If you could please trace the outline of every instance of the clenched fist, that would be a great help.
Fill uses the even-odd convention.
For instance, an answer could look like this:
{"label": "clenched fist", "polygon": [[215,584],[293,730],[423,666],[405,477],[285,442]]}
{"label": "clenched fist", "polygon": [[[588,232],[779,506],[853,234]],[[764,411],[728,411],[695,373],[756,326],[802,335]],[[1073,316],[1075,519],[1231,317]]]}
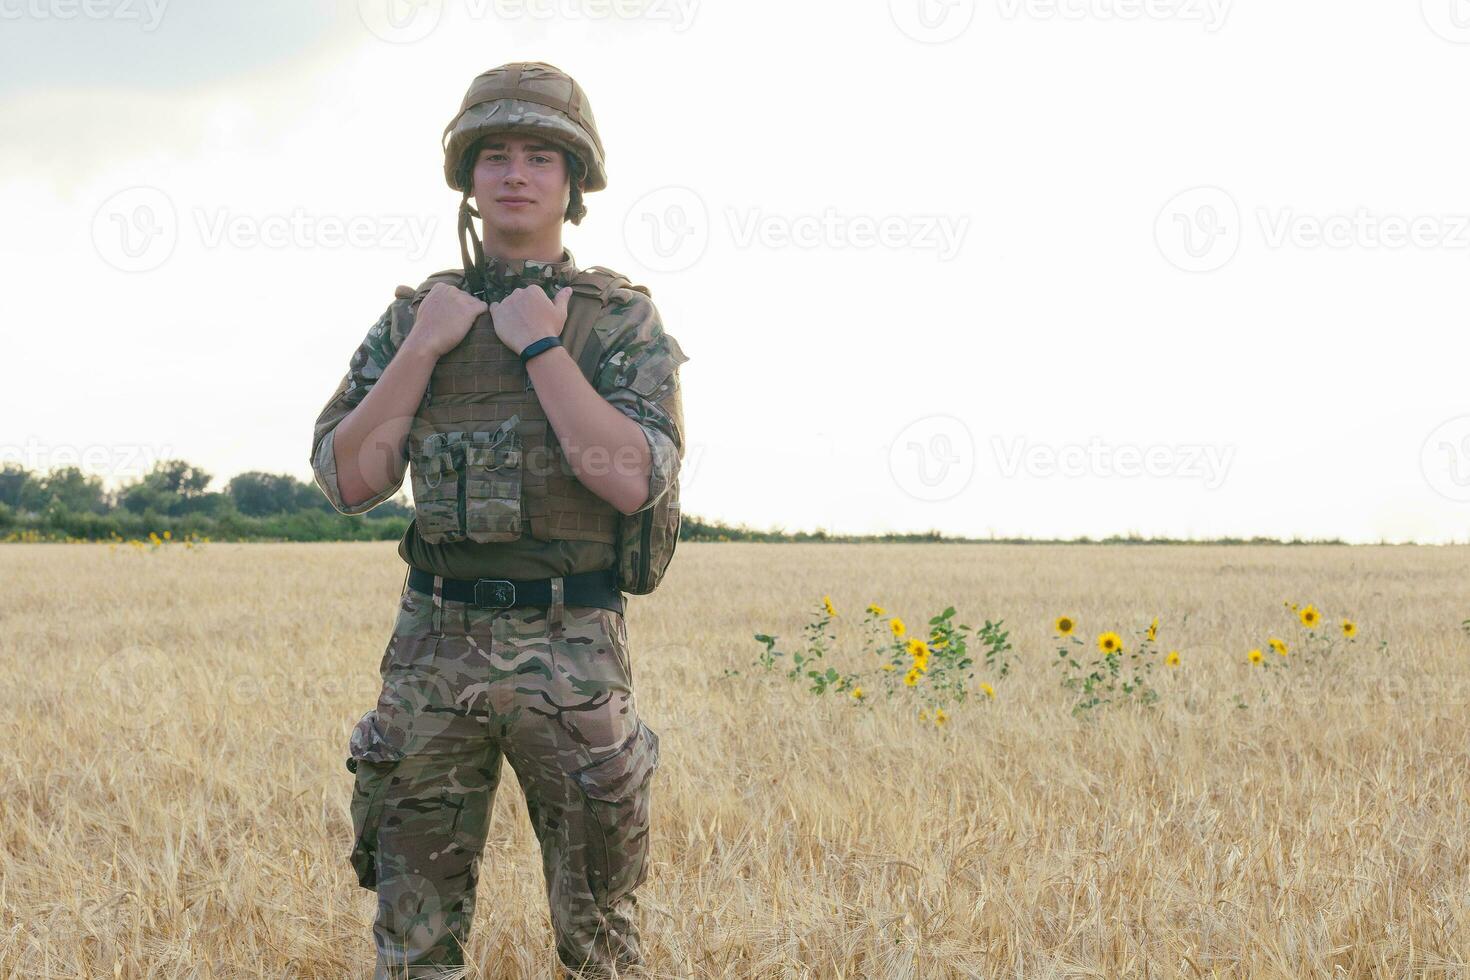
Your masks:
{"label": "clenched fist", "polygon": [[443,282],[434,284],[419,305],[413,326],[404,342],[405,349],[410,345],[436,359],[449,352],[461,342],[477,318],[488,311],[487,304],[469,293]]}
{"label": "clenched fist", "polygon": [[531,343],[542,338],[559,336],[565,325],[572,291],[571,287],[561,287],[553,302],[539,285],[518,287],[502,300],[489,304],[495,331],[500,340],[513,352],[518,355]]}

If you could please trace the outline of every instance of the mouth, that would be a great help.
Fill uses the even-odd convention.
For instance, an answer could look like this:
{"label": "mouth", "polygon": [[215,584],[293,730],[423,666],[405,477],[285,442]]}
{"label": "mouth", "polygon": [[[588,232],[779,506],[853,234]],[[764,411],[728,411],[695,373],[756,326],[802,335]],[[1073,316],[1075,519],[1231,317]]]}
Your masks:
{"label": "mouth", "polygon": [[530,199],[518,197],[506,197],[496,199],[496,203],[502,205],[512,207],[521,206],[533,203]]}

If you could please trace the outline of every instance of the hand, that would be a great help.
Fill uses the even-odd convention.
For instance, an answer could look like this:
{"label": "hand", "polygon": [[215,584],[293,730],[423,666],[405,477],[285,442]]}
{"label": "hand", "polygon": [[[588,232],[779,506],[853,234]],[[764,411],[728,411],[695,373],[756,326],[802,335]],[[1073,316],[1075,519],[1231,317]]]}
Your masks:
{"label": "hand", "polygon": [[410,344],[437,359],[456,347],[464,338],[477,318],[488,310],[487,304],[469,293],[443,282],[437,282],[420,302],[414,323],[405,341],[405,348]]}
{"label": "hand", "polygon": [[488,305],[496,334],[517,356],[531,343],[545,337],[558,337],[565,325],[572,291],[571,287],[563,287],[558,291],[554,302],[547,297],[542,287],[533,285],[518,288],[502,300]]}

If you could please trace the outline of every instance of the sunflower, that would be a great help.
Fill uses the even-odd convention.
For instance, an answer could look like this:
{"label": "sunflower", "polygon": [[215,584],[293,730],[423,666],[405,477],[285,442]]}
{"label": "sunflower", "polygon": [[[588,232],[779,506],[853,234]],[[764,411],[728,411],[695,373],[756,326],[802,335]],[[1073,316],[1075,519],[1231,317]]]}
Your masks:
{"label": "sunflower", "polygon": [[1261,650],[1257,648],[1249,651],[1248,657],[1251,663],[1257,665],[1261,664],[1264,658]]}
{"label": "sunflower", "polygon": [[861,686],[857,686],[851,691],[852,695],[855,699],[862,700],[864,696],[864,692]]}
{"label": "sunflower", "polygon": [[927,658],[930,652],[929,646],[924,641],[917,638],[912,638],[907,641],[906,648],[909,655],[917,659],[922,658]]}
{"label": "sunflower", "polygon": [[936,725],[943,725],[947,720],[947,716],[942,707],[936,709],[935,718],[934,718]]}
{"label": "sunflower", "polygon": [[1121,638],[1116,632],[1109,631],[1098,635],[1097,642],[1100,651],[1107,655],[1112,655],[1121,652],[1123,646]]}
{"label": "sunflower", "polygon": [[1073,617],[1063,615],[1057,618],[1054,623],[1054,628],[1057,634],[1061,636],[1067,636],[1071,635],[1075,628],[1075,621]]}
{"label": "sunflower", "polygon": [[928,721],[928,713],[926,709],[921,709],[919,716],[919,720],[924,721]]}
{"label": "sunflower", "polygon": [[867,612],[875,616],[881,616],[885,614],[885,610],[881,607],[875,604],[870,604],[867,608]]}
{"label": "sunflower", "polygon": [[1173,650],[1168,653],[1165,661],[1168,666],[1173,667],[1177,667],[1180,662],[1180,656],[1177,650]]}
{"label": "sunflower", "polygon": [[1289,646],[1283,640],[1273,637],[1268,639],[1268,644],[1275,652],[1284,657],[1288,655]]}
{"label": "sunflower", "polygon": [[994,688],[987,682],[981,682],[978,689],[989,698],[993,699],[995,696]]}
{"label": "sunflower", "polygon": [[829,617],[835,617],[836,613],[829,596],[823,596],[823,602],[826,612]]}
{"label": "sunflower", "polygon": [[1158,618],[1154,617],[1150,625],[1147,630],[1147,640],[1151,642],[1155,641],[1159,622]]}
{"label": "sunflower", "polygon": [[1299,611],[1299,617],[1302,625],[1310,629],[1314,629],[1320,624],[1320,613],[1316,610],[1314,606],[1309,604]]}
{"label": "sunflower", "polygon": [[1356,624],[1349,620],[1345,619],[1341,621],[1341,628],[1344,636],[1348,638],[1352,638],[1356,636],[1357,630]]}
{"label": "sunflower", "polygon": [[911,668],[906,674],[904,680],[905,685],[911,687],[916,685],[920,677],[921,672],[916,668]]}
{"label": "sunflower", "polygon": [[893,663],[885,663],[880,666],[882,670],[891,672],[897,669]]}
{"label": "sunflower", "polygon": [[900,637],[904,635],[906,629],[902,619],[895,617],[890,620],[889,626],[895,637]]}

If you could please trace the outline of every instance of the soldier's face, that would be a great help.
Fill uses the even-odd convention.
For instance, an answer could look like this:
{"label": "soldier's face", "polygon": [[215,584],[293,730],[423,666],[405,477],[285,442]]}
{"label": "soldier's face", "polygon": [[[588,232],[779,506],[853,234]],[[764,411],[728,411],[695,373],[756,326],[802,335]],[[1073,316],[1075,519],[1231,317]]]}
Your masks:
{"label": "soldier's face", "polygon": [[564,156],[559,148],[538,140],[511,138],[489,141],[479,149],[473,172],[473,191],[482,220],[502,235],[517,236],[534,234],[561,225],[570,199],[570,180]]}

